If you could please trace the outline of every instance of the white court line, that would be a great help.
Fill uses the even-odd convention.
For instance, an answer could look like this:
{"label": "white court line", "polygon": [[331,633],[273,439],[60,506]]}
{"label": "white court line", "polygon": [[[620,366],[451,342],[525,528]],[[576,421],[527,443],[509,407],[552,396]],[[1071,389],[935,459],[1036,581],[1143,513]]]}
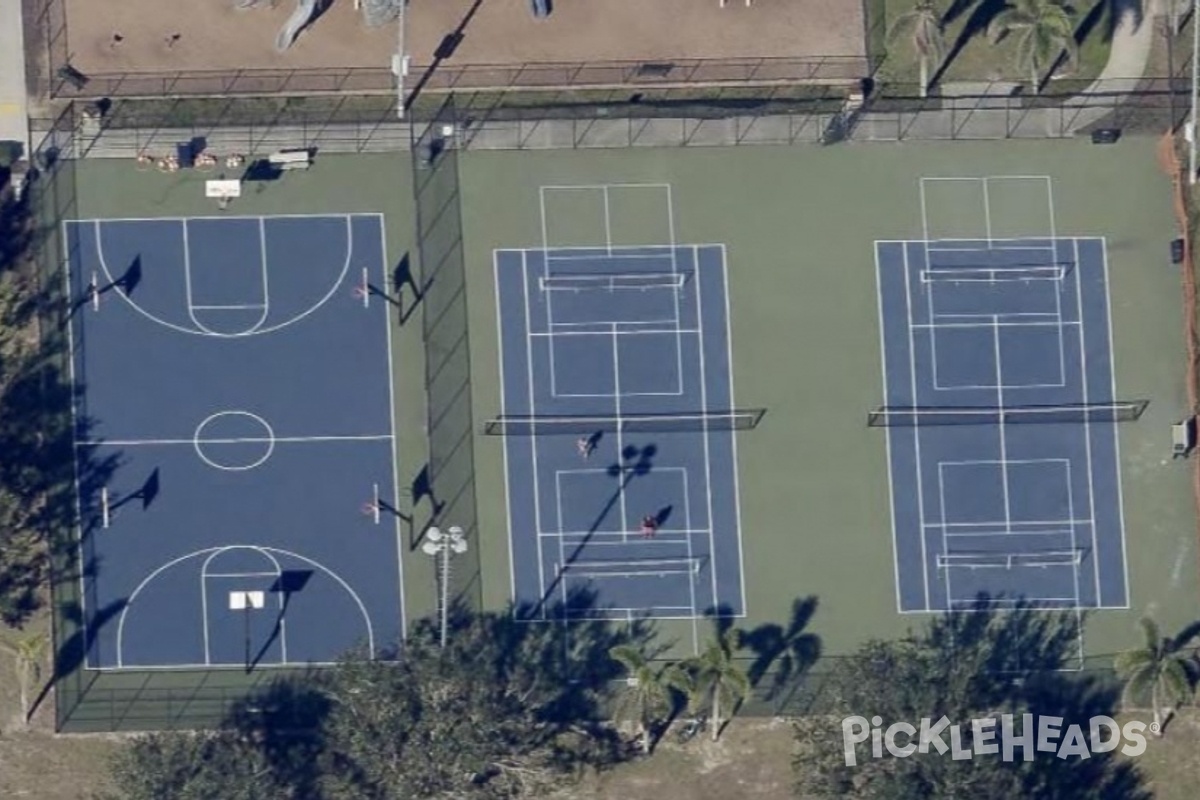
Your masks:
{"label": "white court line", "polygon": [[203,304],[199,305],[193,305],[192,308],[196,310],[237,310],[258,309],[262,309],[262,304]]}
{"label": "white court line", "polygon": [[[1075,597],[1076,621],[1078,632],[1077,640],[1079,651],[1080,669],[1084,660],[1083,635],[1083,620],[1081,611],[1080,574],[1082,563],[1080,562],[1073,565],[1071,570]],[[1067,492],[1069,513],[1074,517],[1073,483],[1069,461],[1067,467]],[[1081,552],[1078,546],[1075,530],[1073,527],[1070,532],[1071,538],[1071,549],[1077,558],[1081,558]],[[1093,548],[1093,564],[1096,561]],[[1097,598],[1096,605],[1100,605]]]}
{"label": "white court line", "polygon": [[[935,391],[943,389],[939,375],[939,364],[937,356],[937,338],[936,329],[931,329],[928,335],[933,387]],[[924,285],[923,281],[917,280],[917,292],[923,292],[925,296],[928,319],[932,322],[936,321],[937,317],[934,304],[935,284]],[[913,280],[906,247],[905,252],[905,272],[906,292],[910,291]],[[929,250],[927,245],[924,249],[925,269],[931,268]],[[911,338],[913,330],[913,318],[910,305],[909,318],[909,333]],[[913,403],[919,405],[914,385],[913,398]],[[915,369],[915,357],[916,353],[915,348],[910,354]]]}
{"label": "white court line", "polygon": [[[513,517],[513,505],[510,474],[509,437],[503,437],[504,466],[503,472],[508,529],[507,544],[510,578],[510,598],[515,616],[517,608],[517,586],[515,574],[515,555],[513,545],[513,537],[516,530]],[[505,399],[507,395],[508,378],[504,368],[504,351],[503,310],[501,301],[500,250],[493,250],[493,266],[496,309],[496,336],[500,382],[500,412],[503,419],[506,414]],[[540,542],[534,542],[539,552],[541,548]],[[527,300],[527,290],[523,289],[523,297]],[[524,331],[528,336],[531,331]],[[525,257],[521,254],[522,263]]]}
{"label": "white court line", "polygon": [[[577,398],[600,399],[612,399],[617,397],[616,393],[610,392],[608,393],[557,393],[552,396],[555,398]],[[653,396],[676,397],[683,395],[683,390],[678,390],[671,392],[626,392],[621,396],[628,397],[640,397]]]}
{"label": "white court line", "polygon": [[[1085,415],[1083,426],[1085,445],[1086,471],[1088,490],[1089,514],[1092,519],[1096,519],[1095,494],[1091,446],[1091,426],[1090,415]],[[1083,404],[1087,405],[1089,397],[1087,374],[1087,353],[1084,327],[1080,325],[1078,329],[1080,362],[1079,366],[1081,382],[1081,399]],[[1101,601],[1097,532],[1093,527],[1092,536],[1094,552],[1093,561],[1094,585],[1097,607],[1102,606]],[[1076,304],[1082,321],[1083,315],[1082,294],[1080,270],[1075,269]],[[1077,264],[1079,256],[1077,240],[1072,240],[1073,251]]]}
{"label": "white court line", "polygon": [[[949,555],[950,551],[946,527],[947,513],[945,495],[945,484],[943,468],[943,463],[939,462],[938,467],[938,485],[939,501],[942,536],[942,556]],[[947,606],[953,603],[953,596],[951,576],[951,569],[942,570]],[[921,528],[922,539],[924,539],[924,524]],[[935,563],[938,558],[935,553]]]}
{"label": "white court line", "polygon": [[[715,540],[715,521],[713,510],[711,457],[710,446],[710,432],[705,421],[703,433],[703,444],[705,475],[704,493],[707,504],[707,518],[710,530],[709,539],[709,550],[711,562],[710,579],[714,613],[720,608],[720,600],[717,583],[718,573]],[[700,377],[701,412],[708,413],[707,387],[707,373],[705,349],[702,345],[698,350]],[[699,261],[698,250],[694,249],[697,270],[697,277],[695,297],[697,323],[702,331],[704,327],[704,317],[702,303],[703,281],[699,279]],[[732,361],[730,367],[730,379],[732,382]],[[735,534],[740,539],[740,530]],[[736,475],[736,464],[734,470]],[[722,266],[724,270],[724,260]]]}
{"label": "white court line", "polygon": [[[675,329],[679,329],[680,319],[674,318],[641,319],[634,321],[589,321],[585,322],[553,321],[548,316],[548,327],[552,333],[560,333],[555,328],[599,326],[643,325],[654,324],[668,325]],[[545,335],[543,332],[537,335]],[[549,297],[546,302],[549,304]]]}
{"label": "white court line", "polygon": [[[397,406],[395,400],[395,382],[391,320],[385,306],[383,314],[388,366],[388,391],[389,401],[388,412],[392,443],[392,456],[389,460],[393,508],[400,508],[400,490],[397,469],[398,460],[395,410]],[[399,616],[402,640],[407,640],[407,626],[403,556],[403,532],[399,515],[393,514],[396,550],[399,609]],[[376,220],[380,236],[380,266],[382,286],[387,287],[390,280],[387,241],[383,215],[377,215]],[[377,503],[376,512],[376,523],[378,524],[379,512]],[[352,237],[353,229],[352,224],[348,236]]]}
{"label": "white court line", "polygon": [[[391,433],[380,435],[336,435],[332,436],[254,437],[205,438],[202,444],[271,443],[301,443],[351,441],[389,441],[395,439]],[[76,447],[161,445],[195,445],[197,440],[193,437],[173,439],[105,439],[76,441]]]}
{"label": "white court line", "polygon": [[[701,332],[697,329],[680,329],[627,330],[605,331],[565,331],[531,332],[527,335],[534,337],[579,336],[608,336],[612,335],[623,336],[650,335],[697,335]],[[595,324],[593,323],[577,323],[582,324]]]}
{"label": "white court line", "polygon": [[[72,388],[70,395],[71,425],[72,437],[75,447],[79,446],[79,428],[77,402],[82,393],[75,391],[79,386],[77,379],[75,362],[76,352],[74,332],[75,320],[71,316],[67,322],[70,384]],[[87,524],[83,514],[82,488],[77,454],[72,452],[77,528],[76,549],[79,566],[87,563],[84,553],[84,529]],[[60,225],[63,250],[67,255],[67,262],[63,271],[64,297],[72,297],[71,274],[80,267],[77,263],[72,267],[74,260],[71,256],[70,238],[67,232],[67,220]],[[89,616],[87,612],[87,588],[85,580],[86,569],[79,568],[78,577],[81,624],[85,642],[93,641],[89,628]],[[85,650],[84,659],[85,668],[89,667],[90,647]],[[99,221],[92,223],[96,231],[95,239],[99,245]]]}
{"label": "white court line", "polygon": [[[352,255],[352,239],[351,224],[352,216],[375,217],[382,220],[382,215],[368,213],[351,215],[273,215],[268,218],[258,216],[236,217],[190,217],[145,219],[141,218],[114,220],[110,222],[159,222],[168,221],[181,222],[207,220],[297,218],[344,219],[347,231],[347,254],[342,269],[324,296],[315,304],[297,316],[266,328],[258,327],[247,332],[227,334],[188,327],[168,321],[152,314],[136,303],[125,293],[117,291],[132,310],[146,319],[171,330],[191,335],[212,336],[227,339],[234,339],[252,335],[274,332],[295,324],[322,308],[334,295],[342,284],[349,269]],[[95,221],[95,234],[97,254],[100,266],[111,284],[117,280],[105,259],[100,221]],[[183,248],[186,292],[189,302],[191,297],[189,259],[186,243]]]}
{"label": "white court line", "polygon": [[[732,464],[736,532],[735,539],[738,554],[741,612],[734,617],[747,617],[746,587],[742,533],[740,494],[740,481],[738,465],[738,437],[731,433]],[[727,378],[729,387],[731,407],[736,408],[735,387],[732,348],[732,319],[730,307],[731,305],[725,244],[716,245],[720,253],[720,259],[724,297],[726,350],[729,369]],[[699,259],[696,255],[696,270],[699,271]],[[711,535],[712,520],[710,516],[709,522]]]}
{"label": "white court line", "polygon": [[990,318],[997,321],[990,323],[964,322],[936,322],[931,324],[925,323],[915,323],[912,327],[916,329],[934,330],[941,329],[962,329],[979,328],[993,329],[999,327],[1043,327],[1060,328],[1078,324],[1079,323],[1046,321],[1010,322],[999,321],[999,315],[981,315],[977,318]]}
{"label": "white court line", "polygon": [[268,572],[250,571],[248,572],[216,573],[210,572],[205,574],[205,578],[223,578],[269,577],[278,578],[282,575],[280,572]]}
{"label": "white court line", "polygon": [[[911,324],[913,320],[912,308],[911,271],[908,255],[908,249],[906,245],[902,250],[903,254],[906,307],[908,326],[910,387],[912,395],[912,402],[917,405],[917,374],[915,356],[915,339]],[[923,467],[920,454],[920,427],[913,430],[913,437],[917,491],[918,517],[923,523],[927,519],[924,508],[923,485]],[[920,532],[923,584],[925,599],[925,611],[931,611],[928,566],[928,554],[923,527]]]}
{"label": "white court line", "polygon": [[[1108,608],[1130,608],[1129,597],[1130,589],[1123,500],[1123,486],[1121,478],[1120,441],[1119,431],[1114,428],[1114,455],[1117,486],[1118,522],[1121,538],[1121,548],[1124,573],[1124,585],[1125,603],[1121,606],[1104,606],[1099,595],[1097,599],[1097,606]],[[1107,346],[1110,369],[1111,396],[1116,398],[1116,387],[1115,352],[1113,348],[1113,335],[1111,301],[1111,285],[1109,281],[1109,273],[1106,238],[1100,237],[1101,252],[1103,268],[1103,281],[1106,303],[1107,325]],[[1098,558],[1093,557],[1094,567],[1098,572]],[[1098,535],[1094,528],[1092,532],[1094,545]],[[1075,244],[1078,250],[1078,239]],[[1082,320],[1082,308],[1080,314]]]}
{"label": "white court line", "polygon": [[[194,216],[131,217],[111,218],[84,218],[63,220],[67,223],[134,223],[147,222],[152,223],[194,221],[251,220],[262,219],[264,215],[231,215],[207,216]],[[265,215],[268,219],[333,219],[350,216],[375,217],[382,220],[384,215],[379,212],[354,212],[350,214],[309,213],[305,214],[280,214],[276,213]]]}
{"label": "white court line", "polygon": [[[581,538],[589,536],[597,537],[612,536],[621,536],[624,532],[599,530],[593,531],[574,530],[570,531],[538,531],[537,536],[546,538],[563,537],[574,537]],[[681,529],[671,528],[658,528],[656,536],[669,534],[683,536],[706,536],[711,533],[711,528],[693,528],[689,526]],[[685,477],[686,483],[686,470],[681,470]],[[660,472],[657,468],[654,472]],[[556,474],[562,474],[561,470]]]}
{"label": "white court line", "polygon": [[[679,270],[678,259],[678,249],[675,229],[672,192],[670,184],[666,184],[666,200],[668,220],[668,237],[670,245],[671,272],[679,282],[679,289],[673,292],[673,300],[675,319],[675,327],[681,329],[682,324],[681,303],[680,294],[682,290],[684,278]],[[677,334],[676,339],[677,369],[677,378],[682,394],[683,380],[682,336]],[[698,254],[694,252],[693,267],[694,281],[699,279]],[[697,345],[702,350],[702,342]]]}
{"label": "white court line", "polygon": [[[1059,525],[1063,526],[1092,524],[1092,519],[1056,519],[1054,520],[1036,520],[1032,521],[1020,520],[1014,520],[1011,524],[1015,533],[1021,533],[1020,526],[1052,526]],[[982,522],[964,522],[948,523],[950,527],[985,527],[994,526],[1000,523],[993,521],[986,521]],[[1022,463],[1069,463],[1067,459],[1048,459],[1027,462],[1015,461],[1008,462],[1013,464]],[[948,464],[972,464],[980,462],[940,462]],[[941,526],[930,523],[931,528]]]}
{"label": "white court line", "polygon": [[990,203],[988,178],[984,177],[982,181],[985,226],[986,238],[989,251],[992,247],[992,226],[990,216]]}
{"label": "white court line", "polygon": [[[533,481],[535,529],[539,531],[544,529],[541,518],[540,495],[540,480],[537,455],[537,437],[529,437],[533,471]],[[527,390],[530,415],[536,415],[536,408],[533,375],[534,368],[532,338],[525,336],[527,364]],[[525,332],[531,331],[531,327],[528,265],[526,255],[522,253],[522,282],[525,318]],[[541,543],[534,541],[537,548],[539,579],[539,605],[541,609],[542,619],[547,618],[545,605],[546,581]]]}
{"label": "white court line", "polygon": [[[1001,479],[1006,525],[1011,525],[1012,517],[1008,467],[1005,414],[1000,414],[997,421],[997,432],[999,436]],[[1004,394],[1004,385],[1002,371],[1002,356],[1000,340],[1000,331],[998,327],[993,332],[994,354],[996,365],[997,404],[1000,409],[1005,409]]]}
{"label": "white court line", "polygon": [[[901,582],[899,567],[895,488],[892,465],[892,449],[890,431],[884,433],[888,481],[889,508],[891,519],[891,532],[897,611],[901,611],[902,603],[900,586]],[[879,329],[880,360],[882,387],[885,403],[890,404],[886,336],[884,316],[884,301],[882,289],[883,277],[879,243],[876,242],[874,253],[876,276],[876,287]],[[922,524],[918,529],[918,535],[924,538],[923,519]]]}
{"label": "white court line", "polygon": [[[276,553],[312,566],[327,575],[342,587],[357,606],[363,618],[367,631],[368,653],[375,654],[375,640],[372,622],[364,604],[359,596],[343,578],[332,570],[315,560],[281,548],[250,545],[227,545],[205,548],[187,553],[161,565],[144,578],[129,596],[118,618],[116,643],[118,668],[123,667],[123,634],[126,617],[135,600],[145,586],[166,570],[189,559],[204,556],[211,556],[232,550],[252,550],[260,552],[275,561],[272,555]],[[208,659],[207,630],[205,630],[206,644],[206,663]],[[207,599],[202,594],[202,600]],[[172,668],[179,668],[172,664]]]}
{"label": "white court line", "polygon": [[[612,361],[614,389],[613,397],[615,409],[615,417],[619,422],[622,418],[620,370],[619,355],[619,340],[616,335],[616,325],[612,329]],[[624,489],[626,479],[622,478],[618,485],[620,517],[620,523],[622,530],[628,530],[627,502]],[[618,424],[615,431],[616,443],[617,463],[621,462],[624,453],[623,432],[623,425]],[[560,520],[560,530],[562,525]]]}
{"label": "white court line", "polygon": [[602,192],[603,202],[604,222],[606,241],[605,249],[607,255],[611,255],[613,244],[611,230],[610,207],[609,186],[604,186]]}
{"label": "white court line", "polygon": [[[562,497],[563,494],[561,480],[562,470],[555,470],[555,498],[556,508],[557,528],[560,530],[564,527]],[[540,531],[540,526],[537,534],[540,539],[544,534]],[[562,548],[561,537],[560,538],[560,553]],[[561,562],[566,563],[565,556]],[[539,541],[538,546],[541,546]]]}
{"label": "white court line", "polygon": [[[1059,355],[1059,373],[1060,379],[1065,386],[1066,381],[1065,368],[1065,351],[1063,331],[1067,326],[1063,319],[1062,296],[1063,287],[1061,285],[1058,290],[1054,292],[1055,297],[1056,313],[1059,326],[1056,337]],[[1079,256],[1076,253],[1076,262]]]}
{"label": "white court line", "polygon": [[[699,614],[696,599],[696,584],[697,576],[694,572],[686,576],[693,619],[691,629],[694,655],[699,655],[699,633],[697,621]],[[690,529],[692,524],[688,474],[685,469],[682,473],[683,481],[683,501],[685,528]],[[691,536],[687,536],[685,540],[688,563],[697,564],[694,555]],[[712,560],[712,553],[709,557],[710,565]]]}

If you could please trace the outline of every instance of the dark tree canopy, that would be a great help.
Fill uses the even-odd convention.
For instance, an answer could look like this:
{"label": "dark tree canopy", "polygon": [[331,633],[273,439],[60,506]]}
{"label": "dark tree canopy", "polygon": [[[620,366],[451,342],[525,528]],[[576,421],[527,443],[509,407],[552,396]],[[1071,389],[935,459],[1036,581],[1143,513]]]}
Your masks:
{"label": "dark tree canopy", "polygon": [[1150,796],[1134,767],[1111,752],[1064,759],[1039,751],[1031,762],[1023,760],[1020,749],[1011,761],[994,754],[957,759],[932,747],[927,754],[873,757],[870,739],[856,746],[856,764],[848,766],[842,720],[855,715],[884,730],[894,723],[905,722],[918,728],[922,719],[938,720],[944,716],[961,726],[963,749],[972,749],[971,720],[1013,714],[1018,731],[1022,714],[1063,718],[1063,730],[1076,723],[1086,734],[1093,716],[1114,716],[1118,689],[1087,674],[1063,669],[1078,664],[1078,630],[1073,616],[1018,609],[995,614],[982,607],[974,612],[938,618],[926,631],[894,641],[870,641],[829,676],[827,714],[804,718],[795,723],[798,754],[794,762],[798,794],[806,798],[857,798],[861,800],[936,800],[968,797],[977,800],[1100,798],[1148,800]]}

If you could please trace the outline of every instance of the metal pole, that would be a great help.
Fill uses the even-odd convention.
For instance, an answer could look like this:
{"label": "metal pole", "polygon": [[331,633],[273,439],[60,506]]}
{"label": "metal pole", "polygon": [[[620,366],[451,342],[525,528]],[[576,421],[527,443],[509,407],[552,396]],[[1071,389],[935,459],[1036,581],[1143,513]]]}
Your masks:
{"label": "metal pole", "polygon": [[445,541],[442,546],[441,558],[442,562],[441,579],[441,593],[440,644],[443,649],[446,645],[448,632],[448,600],[449,566],[451,553],[450,548],[450,541]]}
{"label": "metal pole", "polygon": [[1193,30],[1193,46],[1191,84],[1191,104],[1190,119],[1187,127],[1186,136],[1189,146],[1189,168],[1188,181],[1189,185],[1194,185],[1197,177],[1197,152],[1196,135],[1197,113],[1197,86],[1200,81],[1200,33],[1200,0],[1193,0],[1192,26]]}
{"label": "metal pole", "polygon": [[250,607],[249,598],[246,598],[244,609],[244,627],[245,649],[245,670],[248,675],[251,671],[251,648],[250,625]]}

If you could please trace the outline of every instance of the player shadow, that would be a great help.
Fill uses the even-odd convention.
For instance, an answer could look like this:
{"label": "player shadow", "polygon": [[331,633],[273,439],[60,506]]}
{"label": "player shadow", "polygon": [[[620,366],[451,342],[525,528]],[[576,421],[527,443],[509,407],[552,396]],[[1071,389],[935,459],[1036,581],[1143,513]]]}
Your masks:
{"label": "player shadow", "polygon": [[276,580],[268,589],[268,594],[282,595],[282,602],[277,604],[278,608],[272,629],[258,650],[246,664],[246,672],[253,672],[279,637],[282,631],[282,627],[292,595],[303,590],[314,574],[312,570],[286,570],[281,572]]}
{"label": "player shadow", "polygon": [[[653,461],[657,453],[657,445],[649,444],[643,447],[628,445],[621,451],[621,461],[613,463],[606,468],[606,473],[611,477],[620,478],[619,484],[589,526],[584,537],[564,559],[563,568],[574,563],[592,540],[606,516],[616,507],[629,483],[636,477],[648,475],[653,469]],[[561,567],[559,572],[550,583],[537,604],[538,608],[544,607],[561,585],[563,571]]]}
{"label": "player shadow", "polygon": [[109,512],[110,516],[126,505],[136,500],[140,500],[142,510],[147,510],[160,493],[160,470],[156,467],[138,490],[123,497],[116,501],[109,504]]}

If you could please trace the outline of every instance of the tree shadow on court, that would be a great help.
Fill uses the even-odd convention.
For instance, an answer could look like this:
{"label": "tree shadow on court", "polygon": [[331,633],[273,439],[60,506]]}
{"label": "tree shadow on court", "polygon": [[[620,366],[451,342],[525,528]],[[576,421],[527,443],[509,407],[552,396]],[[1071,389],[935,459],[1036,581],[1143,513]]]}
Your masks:
{"label": "tree shadow on court", "polygon": [[[608,476],[619,480],[616,488],[588,527],[584,537],[564,558],[563,568],[574,564],[593,539],[608,514],[616,507],[627,487],[634,478],[648,475],[653,469],[653,462],[657,452],[657,445],[649,444],[643,447],[628,445],[620,452],[621,460],[609,465],[606,469]],[[562,579],[562,569],[560,569],[543,594],[538,606],[546,606],[559,590]],[[664,509],[652,510],[648,515],[656,518]]]}
{"label": "tree shadow on court", "polygon": [[59,629],[65,628],[71,631],[53,653],[53,668],[50,676],[31,705],[28,716],[32,718],[40,704],[46,699],[57,682],[73,674],[83,667],[99,630],[119,616],[127,606],[126,600],[119,600],[86,614],[83,604],[76,602],[60,604],[56,610]]}
{"label": "tree shadow on court", "polygon": [[807,630],[818,607],[818,597],[812,595],[793,599],[787,624],[766,623],[742,632],[740,644],[755,655],[747,671],[747,677],[764,700],[771,701],[778,697],[816,663],[820,656],[822,646],[820,636]]}

